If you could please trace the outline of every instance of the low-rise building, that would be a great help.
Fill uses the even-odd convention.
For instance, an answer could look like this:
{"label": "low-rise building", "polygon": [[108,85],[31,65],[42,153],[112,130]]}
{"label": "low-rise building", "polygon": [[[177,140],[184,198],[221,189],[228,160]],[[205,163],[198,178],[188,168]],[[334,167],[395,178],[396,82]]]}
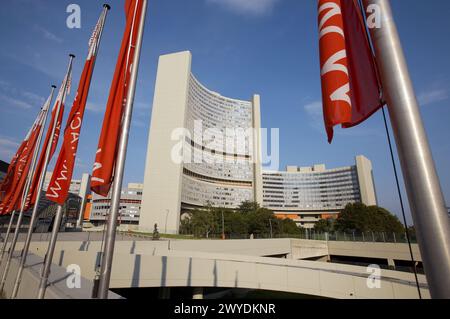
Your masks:
{"label": "low-rise building", "polygon": [[[122,189],[121,193],[120,206],[119,223],[128,224],[138,224],[140,215],[143,188],[143,184],[135,183],[129,183],[127,188]],[[99,225],[104,224],[110,211],[111,205],[111,198],[110,194],[106,197],[93,193],[91,201],[88,205],[90,206],[90,215],[89,219],[92,224]]]}

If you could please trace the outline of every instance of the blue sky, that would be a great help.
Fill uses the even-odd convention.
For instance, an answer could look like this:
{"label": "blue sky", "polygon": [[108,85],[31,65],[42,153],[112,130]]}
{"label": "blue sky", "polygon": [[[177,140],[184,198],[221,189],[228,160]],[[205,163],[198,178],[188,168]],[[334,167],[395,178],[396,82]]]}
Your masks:
{"label": "blue sky", "polygon": [[[193,55],[193,73],[207,87],[224,95],[247,100],[255,93],[261,94],[262,127],[280,129],[280,166],[325,163],[329,168],[353,164],[355,154],[363,154],[372,160],[379,204],[399,214],[399,208],[381,113],[376,114],[360,126],[347,130],[337,128],[333,145],[327,143],[321,115],[316,5],[315,0],[150,0],[149,4],[124,182],[142,182],[158,55],[189,49]],[[66,68],[69,52],[77,56],[74,64],[73,89],[74,93],[87,53],[88,39],[100,13],[103,1],[83,0],[3,0],[0,17],[0,160],[9,160],[34,119],[52,84],[60,85]],[[450,124],[450,62],[448,58],[450,49],[450,0],[419,1],[415,0],[392,0],[392,4],[416,91],[446,200],[450,204]],[[95,70],[80,142],[75,178],[91,169],[124,25],[123,1],[110,0],[111,9],[108,16]],[[81,6],[81,29],[66,28],[66,8],[71,2]],[[67,101],[66,116],[74,96],[73,92]]]}

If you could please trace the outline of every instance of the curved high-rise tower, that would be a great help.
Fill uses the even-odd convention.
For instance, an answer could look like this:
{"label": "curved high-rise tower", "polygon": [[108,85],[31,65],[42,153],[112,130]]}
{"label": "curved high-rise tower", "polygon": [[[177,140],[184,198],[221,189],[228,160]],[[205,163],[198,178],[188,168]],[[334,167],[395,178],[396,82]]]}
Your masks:
{"label": "curved high-rise tower", "polygon": [[262,204],[261,171],[258,158],[260,153],[260,103],[258,95],[254,95],[251,101],[246,101],[225,97],[208,89],[199,82],[191,72],[191,54],[188,51],[160,56],[159,60],[148,145],[144,181],[143,197],[139,227],[151,231],[156,223],[160,231],[166,233],[178,233],[180,215],[184,211],[208,205],[235,208],[245,201],[257,201]]}

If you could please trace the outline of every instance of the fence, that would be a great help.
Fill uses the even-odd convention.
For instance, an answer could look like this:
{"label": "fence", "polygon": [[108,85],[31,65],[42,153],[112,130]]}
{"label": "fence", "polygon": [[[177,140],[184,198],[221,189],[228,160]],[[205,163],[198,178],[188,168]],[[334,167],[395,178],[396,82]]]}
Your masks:
{"label": "fence", "polygon": [[[258,239],[281,238],[291,238],[312,240],[333,241],[343,241],[366,242],[376,242],[399,243],[407,243],[406,233],[376,232],[331,232],[327,233],[321,232],[317,232],[313,230],[305,230],[304,232],[296,234],[284,234],[276,233],[272,234],[268,233],[239,234],[240,233],[226,233],[224,239],[247,239],[251,238]],[[222,233],[211,233],[199,235],[198,231],[193,234],[183,234],[185,235],[189,235],[194,238],[211,239],[222,239],[223,235]],[[412,243],[417,243],[415,234],[409,234]]]}

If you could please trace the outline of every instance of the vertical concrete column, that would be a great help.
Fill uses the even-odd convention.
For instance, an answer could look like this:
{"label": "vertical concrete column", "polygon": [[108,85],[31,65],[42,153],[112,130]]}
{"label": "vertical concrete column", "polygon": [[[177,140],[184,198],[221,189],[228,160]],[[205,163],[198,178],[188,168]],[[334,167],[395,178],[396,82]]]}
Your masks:
{"label": "vertical concrete column", "polygon": [[202,299],[204,298],[203,291],[203,287],[194,287],[193,290],[193,298],[191,299],[197,300]]}
{"label": "vertical concrete column", "polygon": [[252,114],[253,120],[253,129],[254,134],[253,139],[253,172],[254,176],[253,183],[254,201],[259,203],[262,207],[263,201],[262,178],[262,171],[261,164],[262,166],[261,143],[261,127],[260,104],[260,95],[254,95],[252,100],[253,110]]}
{"label": "vertical concrete column", "polygon": [[395,270],[396,267],[395,262],[393,259],[388,258],[388,265],[390,269]]}
{"label": "vertical concrete column", "polygon": [[160,232],[173,234],[178,233],[180,217],[182,182],[183,163],[174,162],[172,158],[172,151],[185,137],[173,135],[175,130],[184,128],[186,111],[188,102],[189,84],[191,73],[191,65],[192,57],[190,52],[187,51],[160,56],[158,66],[148,143],[144,177],[144,186],[142,200],[142,205],[139,223],[139,228],[150,233],[156,223]]}

